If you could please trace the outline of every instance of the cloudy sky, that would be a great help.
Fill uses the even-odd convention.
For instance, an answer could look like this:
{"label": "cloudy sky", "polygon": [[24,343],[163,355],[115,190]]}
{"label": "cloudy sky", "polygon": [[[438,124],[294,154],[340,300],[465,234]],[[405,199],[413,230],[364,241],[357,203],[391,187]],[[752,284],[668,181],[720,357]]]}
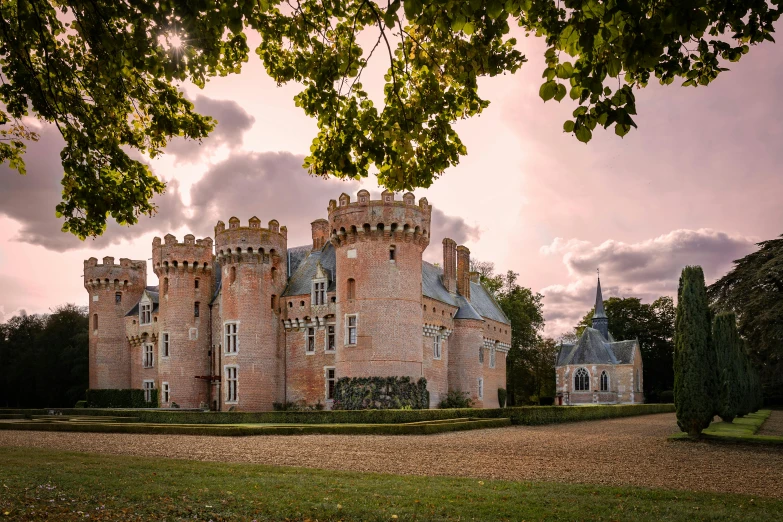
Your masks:
{"label": "cloudy sky", "polygon": [[[439,261],[443,236],[467,245],[476,259],[494,262],[498,271],[518,271],[520,283],[544,294],[548,335],[557,335],[572,327],[593,304],[596,267],[601,269],[604,296],[638,296],[647,301],[675,292],[679,272],[685,264],[702,264],[710,283],[729,269],[732,261],[754,250],[754,242],[783,234],[783,108],[779,94],[783,79],[783,53],[778,43],[758,46],[708,88],[651,87],[637,92],[638,128],[621,140],[611,131],[597,131],[588,145],[562,132],[562,123],[575,107],[570,101],[544,103],[538,96],[543,66],[543,42],[522,38],[520,46],[530,60],[519,73],[481,81],[480,92],[493,103],[480,117],[460,122],[457,128],[470,154],[427,190],[415,191],[434,205],[432,241],[424,259]],[[292,103],[298,85],[277,86],[266,75],[259,60],[253,56],[240,75],[212,80],[204,90],[183,86],[199,110],[218,119],[217,129],[202,144],[175,140],[164,157],[151,163],[156,174],[168,182],[167,193],[156,198],[160,213],[129,229],[112,223],[103,237],[83,242],[63,232],[53,209],[59,200],[61,138],[52,128],[41,128],[41,140],[27,148],[27,177],[0,165],[0,322],[21,310],[40,313],[65,302],[88,303],[81,278],[83,260],[95,255],[149,259],[153,236],[167,234],[209,236],[216,221],[236,215],[244,222],[255,214],[264,222],[273,218],[289,228],[289,247],[309,243],[309,222],[325,216],[327,203],[344,191],[354,193],[361,188],[381,192],[372,178],[360,183],[310,178],[301,166],[317,127]],[[366,87],[380,89],[370,78],[382,76],[385,65],[379,58],[362,79]],[[150,285],[158,282],[150,269]]]}

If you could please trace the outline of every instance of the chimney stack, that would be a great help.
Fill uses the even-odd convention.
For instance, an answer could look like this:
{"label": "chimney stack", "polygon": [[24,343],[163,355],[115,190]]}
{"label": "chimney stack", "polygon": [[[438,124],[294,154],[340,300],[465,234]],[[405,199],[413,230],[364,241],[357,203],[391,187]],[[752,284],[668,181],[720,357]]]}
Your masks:
{"label": "chimney stack", "polygon": [[311,222],[313,250],[321,250],[325,245],[329,237],[329,222],[325,219],[319,219]]}
{"label": "chimney stack", "polygon": [[468,248],[462,245],[461,245],[456,248],[457,254],[457,290],[466,300],[470,301],[470,252]]}
{"label": "chimney stack", "polygon": [[450,293],[456,293],[457,289],[456,277],[457,271],[457,254],[456,252],[457,246],[455,241],[449,238],[443,238],[443,284]]}

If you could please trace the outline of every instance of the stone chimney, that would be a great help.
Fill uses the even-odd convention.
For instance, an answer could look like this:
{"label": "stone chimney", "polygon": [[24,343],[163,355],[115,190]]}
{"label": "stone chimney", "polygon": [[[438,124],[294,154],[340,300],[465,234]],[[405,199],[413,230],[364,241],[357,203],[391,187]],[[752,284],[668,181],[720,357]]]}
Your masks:
{"label": "stone chimney", "polygon": [[457,278],[457,246],[455,240],[448,238],[443,238],[443,283],[446,289],[451,293],[456,293],[457,289],[456,276]]}
{"label": "stone chimney", "polygon": [[329,237],[329,222],[325,219],[319,219],[311,222],[312,236],[312,245],[313,250],[321,250],[325,245]]}
{"label": "stone chimney", "polygon": [[477,271],[471,271],[469,274],[471,282],[479,284],[480,282],[480,273]]}
{"label": "stone chimney", "polygon": [[470,252],[468,248],[462,245],[461,245],[456,248],[457,256],[457,292],[470,302]]}

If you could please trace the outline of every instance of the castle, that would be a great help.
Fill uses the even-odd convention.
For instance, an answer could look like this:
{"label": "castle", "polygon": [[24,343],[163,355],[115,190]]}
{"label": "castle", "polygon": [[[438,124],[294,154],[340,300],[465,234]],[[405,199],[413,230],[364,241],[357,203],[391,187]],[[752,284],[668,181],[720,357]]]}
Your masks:
{"label": "castle", "polygon": [[335,381],[342,377],[395,376],[426,377],[432,408],[451,390],[467,392],[479,407],[498,407],[498,388],[506,388],[506,360],[511,338],[510,322],[470,268],[470,251],[444,238],[442,269],[421,259],[429,243],[432,206],[408,192],[399,201],[391,191],[383,192],[380,200],[372,200],[367,190],[360,190],[354,203],[346,193],[328,203],[328,218],[312,221],[312,245],[288,248],[286,228],[273,219],[265,229],[255,216],[243,227],[237,217],[216,224],[214,238],[197,239],[189,233],[181,243],[172,235],[153,239],[151,263],[160,285],[147,287],[146,262],[105,257],[100,265],[95,257],[84,262],[84,285],[90,295],[89,380],[91,389],[159,389],[160,407],[209,408],[216,410],[271,411],[274,403],[295,402],[332,406]]}
{"label": "castle", "polygon": [[592,321],[592,327],[585,328],[576,344],[562,344],[556,362],[556,373],[557,405],[567,405],[591,403],[604,404],[643,403],[643,362],[638,340],[615,341],[609,330],[609,320],[605,313],[599,277],[597,286],[595,306]]}

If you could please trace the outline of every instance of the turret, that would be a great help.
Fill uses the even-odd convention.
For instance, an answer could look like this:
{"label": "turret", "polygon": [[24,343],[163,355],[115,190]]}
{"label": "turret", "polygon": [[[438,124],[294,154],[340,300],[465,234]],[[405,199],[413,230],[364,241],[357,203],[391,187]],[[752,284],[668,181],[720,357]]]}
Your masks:
{"label": "turret", "polygon": [[93,257],[84,261],[84,285],[89,294],[89,388],[94,389],[127,389],[132,387],[130,379],[130,357],[125,329],[124,316],[137,303],[145,289],[146,283],[146,262],[121,258],[117,265],[112,257],[103,257],[102,265]]}
{"label": "turret", "polygon": [[219,305],[222,322],[220,326],[221,338],[213,340],[221,351],[221,364],[218,370],[221,374],[220,409],[227,410],[233,407],[244,410],[271,410],[274,402],[282,401],[284,367],[278,341],[279,333],[278,300],[286,285],[287,229],[273,218],[264,229],[259,218],[253,216],[246,226],[241,226],[239,218],[231,217],[227,229],[222,221],[215,227],[216,258],[222,272],[222,279]]}
{"label": "turret", "polygon": [[592,320],[592,327],[600,332],[607,341],[609,337],[608,324],[608,318],[605,313],[600,282],[600,276],[598,279],[594,314]]}
{"label": "turret", "polygon": [[211,238],[197,239],[190,233],[180,243],[174,235],[168,234],[163,238],[154,237],[152,247],[152,257],[154,270],[159,279],[158,354],[156,362],[159,385],[163,389],[162,383],[168,383],[168,403],[165,394],[160,395],[161,406],[166,407],[175,401],[180,407],[196,408],[209,402],[209,382],[195,377],[208,375],[210,370],[210,321],[208,305],[212,296],[213,280],[213,242]]}
{"label": "turret", "polygon": [[417,378],[422,375],[422,278],[421,273],[422,253],[429,242],[432,206],[423,197],[417,205],[413,193],[406,193],[400,202],[390,191],[383,192],[380,200],[371,200],[368,190],[360,190],[354,203],[346,193],[329,203],[328,214],[332,242],[336,251],[336,265],[337,321],[343,325],[337,329],[336,373],[340,376],[408,376]]}

